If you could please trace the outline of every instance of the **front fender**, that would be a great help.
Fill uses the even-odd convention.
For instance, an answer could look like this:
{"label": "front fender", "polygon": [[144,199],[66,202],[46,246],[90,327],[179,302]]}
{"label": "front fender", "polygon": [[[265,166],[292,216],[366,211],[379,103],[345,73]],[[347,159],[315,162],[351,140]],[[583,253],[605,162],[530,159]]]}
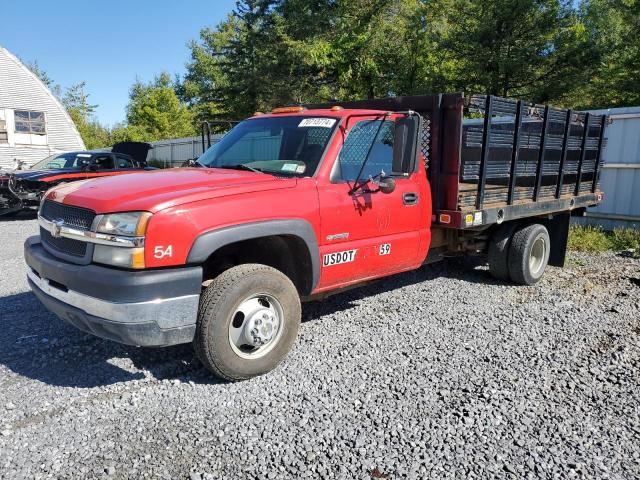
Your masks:
{"label": "front fender", "polygon": [[231,226],[203,233],[196,238],[189,252],[187,259],[187,264],[202,264],[216,251],[222,247],[236,242],[270,236],[294,236],[303,240],[309,251],[312,270],[312,291],[316,286],[320,278],[320,260],[319,249],[315,233],[312,227],[307,221],[300,219],[281,219],[255,222]]}

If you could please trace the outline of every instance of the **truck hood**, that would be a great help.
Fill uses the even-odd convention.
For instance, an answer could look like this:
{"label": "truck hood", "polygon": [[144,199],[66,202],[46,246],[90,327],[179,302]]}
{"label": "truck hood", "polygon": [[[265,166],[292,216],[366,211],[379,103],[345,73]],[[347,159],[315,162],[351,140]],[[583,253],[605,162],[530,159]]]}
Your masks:
{"label": "truck hood", "polygon": [[180,168],[127,174],[122,176],[106,177],[62,185],[49,191],[46,197],[66,204],[92,209],[98,214],[122,211],[147,211],[154,212],[183,204],[217,197],[293,187],[298,183],[295,178],[280,178],[267,174],[234,170],[206,168]]}

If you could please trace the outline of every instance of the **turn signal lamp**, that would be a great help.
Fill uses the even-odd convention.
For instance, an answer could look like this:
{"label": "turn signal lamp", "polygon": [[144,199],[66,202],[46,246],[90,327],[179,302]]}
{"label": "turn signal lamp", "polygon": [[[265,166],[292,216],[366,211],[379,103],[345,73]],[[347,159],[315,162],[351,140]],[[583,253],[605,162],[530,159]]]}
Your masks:
{"label": "turn signal lamp", "polygon": [[334,106],[332,106],[330,110],[333,111],[339,111],[343,110],[343,107],[336,105]]}
{"label": "turn signal lamp", "polygon": [[150,212],[142,212],[140,219],[137,225],[136,230],[135,232],[137,236],[144,236],[146,233],[148,223],[152,215]]}
{"label": "turn signal lamp", "polygon": [[292,106],[288,107],[281,107],[275,108],[270,112],[274,114],[283,113],[297,113],[301,112],[305,110],[305,108],[301,106]]}
{"label": "turn signal lamp", "polygon": [[137,248],[132,252],[131,259],[131,267],[134,269],[144,269],[145,267],[144,248]]}

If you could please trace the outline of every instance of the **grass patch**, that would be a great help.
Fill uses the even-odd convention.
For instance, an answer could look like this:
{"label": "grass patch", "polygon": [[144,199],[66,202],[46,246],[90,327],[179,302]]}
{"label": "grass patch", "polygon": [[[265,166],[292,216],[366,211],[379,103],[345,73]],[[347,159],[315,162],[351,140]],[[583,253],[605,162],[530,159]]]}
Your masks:
{"label": "grass patch", "polygon": [[616,229],[611,233],[610,238],[612,243],[613,249],[618,251],[621,250],[634,249],[637,256],[640,255],[640,230],[628,229]]}
{"label": "grass patch", "polygon": [[636,256],[640,255],[640,230],[628,229],[617,229],[612,232],[607,232],[598,227],[588,226],[571,225],[569,233],[568,248],[574,251],[590,252],[619,251],[634,249]]}

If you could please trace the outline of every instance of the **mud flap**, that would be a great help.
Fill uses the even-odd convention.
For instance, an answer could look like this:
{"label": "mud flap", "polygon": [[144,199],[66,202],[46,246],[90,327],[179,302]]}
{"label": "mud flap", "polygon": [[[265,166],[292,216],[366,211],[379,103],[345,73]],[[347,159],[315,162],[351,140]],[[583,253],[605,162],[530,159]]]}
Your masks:
{"label": "mud flap", "polygon": [[569,228],[571,215],[570,213],[561,213],[553,217],[553,219],[545,221],[544,224],[548,231],[550,237],[551,249],[548,264],[557,267],[564,267],[565,262],[568,239]]}

